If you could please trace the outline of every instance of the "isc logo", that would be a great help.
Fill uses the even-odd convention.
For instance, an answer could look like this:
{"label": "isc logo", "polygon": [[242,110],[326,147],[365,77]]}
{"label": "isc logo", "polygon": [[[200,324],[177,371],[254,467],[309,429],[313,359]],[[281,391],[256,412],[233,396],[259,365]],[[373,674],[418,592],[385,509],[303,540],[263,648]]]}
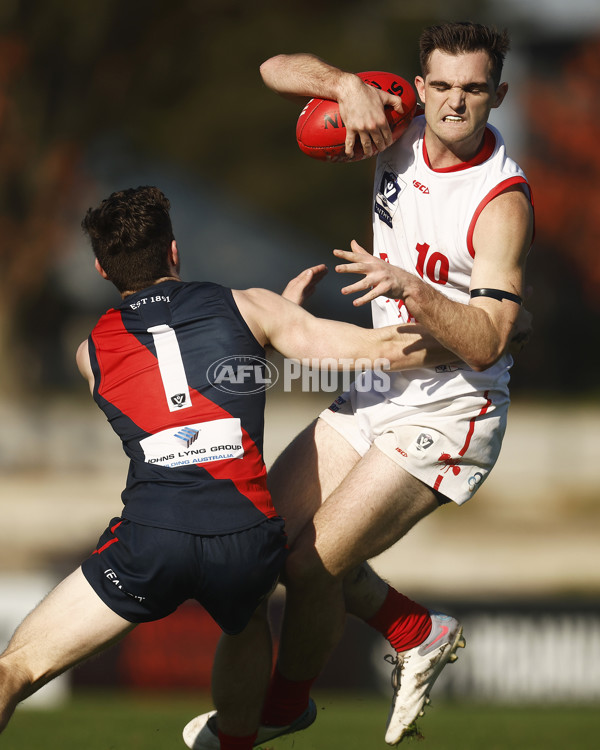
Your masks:
{"label": "isc logo", "polygon": [[425,194],[429,194],[430,193],[429,188],[417,181],[415,179],[413,182],[413,186],[420,191]]}

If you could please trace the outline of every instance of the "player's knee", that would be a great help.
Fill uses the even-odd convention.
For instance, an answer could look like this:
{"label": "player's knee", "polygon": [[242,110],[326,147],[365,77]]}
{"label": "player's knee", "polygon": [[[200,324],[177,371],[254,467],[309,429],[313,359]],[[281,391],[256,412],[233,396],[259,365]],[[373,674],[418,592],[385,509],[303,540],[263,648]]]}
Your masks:
{"label": "player's knee", "polygon": [[296,549],[292,549],[286,561],[285,570],[285,578],[286,586],[293,586],[296,588],[308,588],[312,589],[325,587],[331,584],[333,579],[323,562],[316,551],[313,546],[310,550]]}
{"label": "player's knee", "polygon": [[252,614],[245,629],[262,627],[269,622],[268,611],[268,598],[265,598],[257,607]]}

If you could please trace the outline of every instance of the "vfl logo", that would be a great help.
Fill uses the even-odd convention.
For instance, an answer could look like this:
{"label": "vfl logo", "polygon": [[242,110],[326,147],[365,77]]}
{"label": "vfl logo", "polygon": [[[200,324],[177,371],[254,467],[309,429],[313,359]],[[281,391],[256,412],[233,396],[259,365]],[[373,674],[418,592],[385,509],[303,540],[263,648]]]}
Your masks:
{"label": "vfl logo", "polygon": [[396,174],[390,171],[384,171],[380,184],[378,197],[381,197],[382,203],[387,206],[394,204],[397,202],[400,192],[400,188],[398,184],[398,178]]}
{"label": "vfl logo", "polygon": [[419,451],[427,450],[429,448],[433,445],[433,439],[430,434],[425,433],[421,433],[417,438],[415,442],[415,448]]}
{"label": "vfl logo", "polygon": [[375,199],[374,210],[379,219],[391,228],[392,226],[392,218],[397,206],[399,196],[403,188],[397,174],[390,170],[384,170]]}
{"label": "vfl logo", "polygon": [[170,399],[173,405],[177,407],[177,408],[181,408],[186,405],[187,397],[185,393],[180,393],[173,395]]}

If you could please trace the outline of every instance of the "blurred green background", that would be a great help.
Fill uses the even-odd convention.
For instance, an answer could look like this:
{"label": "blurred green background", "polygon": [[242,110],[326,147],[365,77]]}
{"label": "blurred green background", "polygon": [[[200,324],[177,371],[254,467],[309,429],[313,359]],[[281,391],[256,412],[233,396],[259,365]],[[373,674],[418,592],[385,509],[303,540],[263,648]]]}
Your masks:
{"label": "blurred green background", "polygon": [[[390,70],[412,80],[418,72],[418,36],[425,24],[468,19],[508,28],[513,42],[502,77],[511,85],[508,97],[492,117],[531,182],[536,208],[536,238],[527,268],[536,335],[513,367],[513,406],[501,460],[475,502],[462,509],[448,507],[418,526],[403,542],[374,562],[384,575],[416,599],[463,614],[474,630],[469,647],[441,692],[454,701],[479,695],[500,703],[512,694],[535,703],[596,703],[600,697],[600,435],[598,326],[600,319],[600,149],[598,142],[600,67],[600,6],[592,0],[355,0],[291,3],[232,0],[2,0],[0,7],[0,451],[0,640],[6,640],[23,613],[90,551],[109,518],[118,513],[127,462],[76,371],[73,354],[103,311],[117,302],[116,291],[97,276],[79,225],[85,211],[118,188],[156,183],[170,199],[184,278],[209,279],[235,287],[265,286],[276,291],[308,264],[331,261],[333,247],[347,247],[353,237],[369,248],[372,161],[339,166],[310,160],[296,148],[294,132],[299,109],[265,89],[258,73],[259,63],[278,52],[311,51],[347,70]],[[47,702],[59,704],[76,687],[206,689],[216,634],[196,607],[166,624],[133,632],[129,645],[67,679]],[[382,691],[389,677],[379,671],[382,645],[354,623],[324,682],[325,686]],[[330,393],[285,393],[274,387],[268,395],[265,453],[268,465],[293,436],[332,399]],[[332,271],[309,303],[315,313],[369,325],[368,311],[357,312],[339,293],[341,283]],[[175,631],[183,635],[187,651],[159,656]],[[523,669],[511,668],[515,643]]]}

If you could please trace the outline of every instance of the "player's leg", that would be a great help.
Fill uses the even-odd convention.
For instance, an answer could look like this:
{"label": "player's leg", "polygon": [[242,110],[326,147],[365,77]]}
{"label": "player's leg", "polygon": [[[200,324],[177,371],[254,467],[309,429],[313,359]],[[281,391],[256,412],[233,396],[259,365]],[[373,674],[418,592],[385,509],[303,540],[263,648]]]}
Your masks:
{"label": "player's leg", "polygon": [[356,465],[316,513],[312,522],[305,527],[293,546],[286,565],[287,585],[286,607],[279,658],[280,671],[290,680],[307,680],[318,674],[342,633],[345,613],[343,579],[364,561],[382,552],[407,533],[419,520],[438,507],[437,497],[431,489],[410,475],[376,448],[372,448]]}
{"label": "player's leg", "polygon": [[[301,528],[309,523],[321,504],[340,484],[359,459],[359,453],[349,445],[347,438],[359,445],[351,412],[346,414],[342,411],[333,415],[340,432],[321,418],[297,438],[278,460],[269,475],[275,503],[285,517],[292,546]],[[345,577],[344,588],[346,611],[363,619],[390,640],[394,648],[402,648],[425,638],[432,626],[427,610],[396,591],[380,578],[365,562]],[[263,714],[263,724],[277,726],[287,725],[310,708],[309,697],[310,683],[286,681],[276,667],[270,687]]]}
{"label": "player's leg", "polygon": [[0,732],[6,726],[17,704],[64,671],[112,644],[136,626],[115,613],[101,601],[78,568],[58,585],[24,620],[15,632],[5,651],[0,657]]}
{"label": "player's leg", "polygon": [[279,514],[286,519],[286,529],[290,546],[294,544],[296,538],[304,526],[309,523],[326,498],[336,489],[349,472],[360,459],[360,455],[343,436],[321,419],[317,419],[307,427],[284,449],[268,472],[268,482],[275,506]]}
{"label": "player's leg", "polygon": [[[243,736],[251,734],[259,726],[262,707],[262,698],[257,702],[252,700],[253,695],[264,696],[270,678],[272,653],[272,642],[267,610],[267,602],[263,602],[258,608],[243,632],[237,635],[223,635],[217,649],[213,666],[212,694],[215,707],[219,714],[219,729],[225,733],[234,736]],[[242,665],[243,671],[252,675],[252,690],[239,679]],[[252,642],[253,647],[252,651],[246,648],[246,642]]]}
{"label": "player's leg", "polygon": [[[360,458],[359,454],[333,429],[321,420],[316,420],[298,435],[285,449],[269,471],[269,485],[277,511],[286,521],[286,530],[290,546],[303,528],[312,518],[326,496],[331,493],[345,475]],[[237,636],[221,636],[213,671],[213,685],[215,704],[219,711],[201,715],[190,721],[184,730],[184,742],[195,750],[217,750],[216,732],[228,729],[232,734],[246,732],[246,720],[253,711],[251,704],[256,697],[261,697],[258,710],[262,709],[262,695],[256,686],[255,673],[264,674],[265,664],[269,674],[272,666],[272,650],[270,644],[270,631],[261,630],[261,625],[268,627],[268,621],[258,620]],[[276,721],[277,729],[262,726],[259,731],[257,742],[266,742],[280,734],[304,728],[314,721],[314,714],[304,707],[288,721]],[[240,707],[245,704],[243,726],[222,713],[221,707]]]}
{"label": "player's leg", "polygon": [[[289,557],[286,604],[278,662],[277,688],[280,693],[292,695],[296,700],[296,711],[306,704],[310,688],[343,633],[345,608],[343,582],[351,567],[357,565],[361,558],[377,555],[407,533],[415,524],[439,505],[436,493],[411,475],[374,447],[356,466],[316,514],[312,525],[306,525]],[[395,744],[412,731],[414,722],[422,711],[432,685],[446,663],[454,658],[457,647],[463,645],[461,625],[452,618],[436,613],[430,613],[391,589],[393,596],[404,601],[392,601],[392,607],[405,612],[393,633],[404,645],[397,657],[393,675],[394,696],[386,733],[386,742]],[[383,610],[390,609],[387,598]]]}

